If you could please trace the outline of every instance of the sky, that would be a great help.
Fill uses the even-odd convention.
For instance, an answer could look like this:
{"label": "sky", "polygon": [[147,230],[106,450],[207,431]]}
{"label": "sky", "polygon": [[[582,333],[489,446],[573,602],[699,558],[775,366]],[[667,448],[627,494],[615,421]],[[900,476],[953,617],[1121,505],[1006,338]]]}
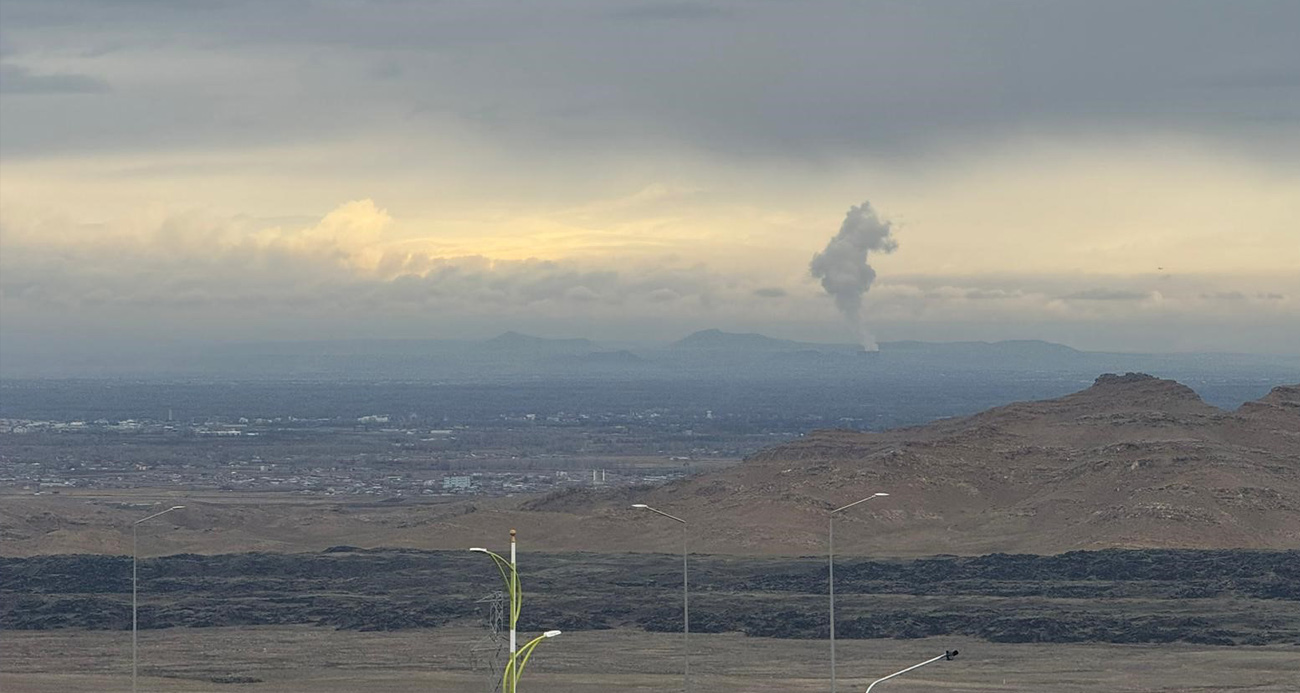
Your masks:
{"label": "sky", "polygon": [[[1179,0],[754,2],[450,2],[358,0],[307,1],[7,0],[0,6],[0,345],[368,338],[485,338],[507,330],[618,341],[666,341],[712,327],[813,341],[1046,339],[1094,350],[1300,352],[1300,45],[1300,2]],[[856,209],[869,209],[889,237],[864,253],[873,274],[851,274],[863,294],[846,300],[810,269]]]}

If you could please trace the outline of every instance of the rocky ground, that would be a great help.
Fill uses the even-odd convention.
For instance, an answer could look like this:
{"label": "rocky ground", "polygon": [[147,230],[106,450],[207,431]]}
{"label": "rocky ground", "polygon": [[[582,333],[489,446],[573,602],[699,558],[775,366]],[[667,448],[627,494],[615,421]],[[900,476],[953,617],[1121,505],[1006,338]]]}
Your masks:
{"label": "rocky ground", "polygon": [[[1216,551],[1112,551],[1051,556],[1001,555],[882,561],[846,559],[837,562],[838,634],[845,639],[912,638],[959,635],[994,642],[1193,643],[1219,645],[1300,644],[1300,552]],[[307,625],[344,630],[383,631],[431,628],[478,622],[485,614],[477,600],[498,587],[496,572],[482,556],[465,552],[366,551],[343,547],[317,554],[176,555],[141,562],[141,628]],[[587,631],[626,628],[668,632],[681,630],[679,557],[650,554],[524,554],[522,571],[526,600],[520,627],[529,630]],[[692,556],[692,629],[696,632],[801,639],[826,638],[824,558],[770,559]],[[130,628],[130,560],[122,557],[79,555],[0,559],[0,628],[6,631],[75,628],[119,630]]]}

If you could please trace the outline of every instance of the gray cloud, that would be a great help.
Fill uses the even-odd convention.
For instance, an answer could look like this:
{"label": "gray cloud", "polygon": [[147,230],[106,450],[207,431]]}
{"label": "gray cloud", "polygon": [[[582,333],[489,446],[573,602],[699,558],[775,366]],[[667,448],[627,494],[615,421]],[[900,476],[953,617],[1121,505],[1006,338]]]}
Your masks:
{"label": "gray cloud", "polygon": [[1144,300],[1150,298],[1152,294],[1147,292],[1119,289],[1095,288],[1075,292],[1062,296],[1064,300],[1087,301],[1129,301]]}
{"label": "gray cloud", "polygon": [[102,80],[87,75],[64,73],[35,73],[26,67],[10,64],[2,64],[0,68],[0,93],[13,94],[82,94],[104,92],[109,90],[108,84]]}
{"label": "gray cloud", "polygon": [[681,298],[681,294],[670,288],[658,288],[649,292],[647,296],[651,301],[661,303],[675,301]]}
{"label": "gray cloud", "polygon": [[610,17],[621,20],[644,21],[693,21],[728,18],[736,15],[735,11],[718,3],[692,2],[656,2],[637,4],[617,9],[609,13]]}
{"label": "gray cloud", "polygon": [[1257,292],[1253,294],[1249,294],[1241,291],[1222,291],[1210,293],[1201,293],[1200,297],[1207,300],[1224,301],[1243,301],[1252,299],[1268,301],[1285,300],[1286,296],[1284,294],[1273,292]]}
{"label": "gray cloud", "polygon": [[[682,145],[718,156],[842,157],[954,150],[1021,134],[1194,134],[1288,161],[1300,115],[1294,79],[1300,70],[1299,3],[1283,0],[1240,3],[1164,0],[1045,3],[1030,8],[993,0],[920,3],[652,3],[611,11],[606,2],[511,3],[315,2],[154,3],[131,0],[7,0],[3,46],[32,66],[46,54],[82,53],[86,72],[104,75],[127,94],[98,111],[69,114],[72,124],[57,131],[40,112],[9,111],[2,144],[7,151],[30,154],[67,149],[283,143],[398,126],[437,137],[453,126],[488,134],[503,146],[551,152],[577,144],[618,148]],[[136,80],[133,65],[185,63],[185,71],[151,71],[151,80]],[[114,61],[99,62],[86,46],[112,46]]]}
{"label": "gray cloud", "polygon": [[[636,177],[685,180],[715,163],[778,157],[782,171],[810,172],[809,187],[854,178],[861,164],[923,185],[932,153],[942,153],[942,168],[971,150],[996,153],[1008,136],[1046,143],[1140,142],[1209,145],[1230,176],[1240,154],[1294,169],[1300,158],[1299,44],[1300,4],[1287,0],[1229,3],[1200,0],[1081,1],[1027,4],[997,0],[835,3],[664,2],[615,7],[600,1],[432,3],[405,0],[176,2],[148,0],[6,0],[0,38],[5,93],[97,93],[91,98],[0,99],[0,151],[17,170],[26,158],[74,154],[78,178],[68,177],[67,214],[99,215],[94,203],[76,200],[85,181],[144,182],[129,198],[197,194],[163,204],[232,206],[208,198],[203,183],[285,174],[287,196],[257,208],[260,214],[300,214],[318,201],[419,171],[418,192],[434,202],[479,185],[485,198],[530,195],[563,207],[591,194],[566,174],[624,185],[606,169],[637,161]],[[790,276],[726,277],[679,259],[644,264],[503,262],[374,245],[374,268],[359,270],[347,233],[312,239],[310,253],[294,237],[295,222],[269,244],[221,241],[243,231],[180,216],[146,232],[148,242],[7,246],[0,256],[0,293],[7,305],[108,315],[135,309],[339,312],[335,326],[364,315],[525,315],[533,320],[610,310],[632,321],[651,315],[680,323],[740,307],[735,319],[799,325],[839,340],[831,307]],[[884,326],[974,315],[1005,326],[1038,309],[1100,321],[1181,309],[1177,296],[1205,314],[1240,314],[1264,323],[1296,308],[1294,284],[1242,275],[1192,285],[1192,277],[1110,278],[897,277],[871,290],[869,308]],[[719,200],[768,180],[707,178]],[[105,150],[130,153],[127,171],[106,156],[111,172],[79,166]],[[327,192],[291,191],[290,174],[330,179]],[[648,207],[637,213],[673,225],[671,210]],[[779,218],[784,200],[756,204]],[[399,156],[384,151],[387,136],[401,143]],[[1248,300],[1202,298],[1236,290]],[[439,190],[439,175],[465,188]],[[204,321],[174,319],[179,330]],[[410,189],[373,192],[411,197]]]}
{"label": "gray cloud", "polygon": [[968,290],[964,295],[965,298],[973,300],[1004,300],[1018,298],[1024,296],[1020,291],[1009,291],[997,289],[992,290],[976,289]]}
{"label": "gray cloud", "polygon": [[[345,204],[320,220],[271,226],[246,219],[177,214],[145,227],[66,227],[50,220],[16,226],[14,217],[0,220],[0,304],[7,336],[44,334],[48,340],[119,338],[303,338],[378,335],[462,336],[519,329],[611,339],[664,339],[706,327],[765,332],[792,338],[841,342],[845,338],[832,306],[813,287],[792,282],[779,301],[772,276],[723,273],[670,258],[606,258],[600,262],[526,260],[508,261],[476,256],[443,257],[386,240],[387,215],[367,202]],[[1184,275],[1171,284],[1154,277],[1126,277],[1123,292],[1153,300],[1061,300],[1061,296],[1116,294],[1122,290],[1098,288],[1094,277],[890,275],[867,293],[873,329],[883,338],[966,339],[1045,338],[1096,348],[1157,348],[1162,337],[1154,325],[1168,326],[1181,345],[1293,352],[1300,323],[1296,318],[1295,277]],[[1208,301],[1203,297],[1237,292],[1249,300]],[[1234,324],[1233,330],[1212,329],[1214,324]],[[1268,287],[1289,287],[1284,294]]]}
{"label": "gray cloud", "polygon": [[535,310],[557,314],[580,312],[594,305],[634,307],[695,299],[703,304],[716,294],[744,300],[756,288],[743,277],[719,275],[701,264],[682,265],[670,259],[606,260],[601,264],[618,264],[618,270],[576,261],[523,260],[506,261],[478,256],[444,257],[387,242],[388,215],[367,200],[344,204],[319,221],[303,226],[270,226],[239,220],[174,214],[149,228],[107,229],[90,236],[83,229],[41,225],[21,229],[7,222],[0,230],[5,241],[0,260],[0,301],[39,310],[82,310],[199,309],[250,311],[261,314],[292,306],[337,312],[336,321],[356,311],[452,310],[461,312]]}

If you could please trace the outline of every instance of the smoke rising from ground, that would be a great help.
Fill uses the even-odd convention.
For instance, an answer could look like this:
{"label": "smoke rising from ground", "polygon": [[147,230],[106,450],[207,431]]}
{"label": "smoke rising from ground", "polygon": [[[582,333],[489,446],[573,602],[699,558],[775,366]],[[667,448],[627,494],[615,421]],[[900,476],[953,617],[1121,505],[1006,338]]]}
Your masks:
{"label": "smoke rising from ground", "polygon": [[861,313],[863,298],[875,280],[876,273],[867,261],[870,251],[887,253],[897,249],[897,244],[891,233],[892,223],[880,218],[868,202],[850,208],[838,232],[830,241],[822,252],[815,254],[810,264],[810,274],[819,279],[826,292],[834,298],[838,309],[858,333],[865,350],[873,351],[878,348],[866,328]]}

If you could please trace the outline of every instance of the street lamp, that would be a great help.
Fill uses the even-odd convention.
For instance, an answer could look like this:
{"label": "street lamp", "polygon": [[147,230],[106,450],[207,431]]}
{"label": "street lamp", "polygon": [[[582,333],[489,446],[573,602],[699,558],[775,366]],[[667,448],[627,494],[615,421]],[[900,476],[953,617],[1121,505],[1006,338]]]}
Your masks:
{"label": "street lamp", "polygon": [[504,673],[502,693],[513,693],[515,683],[518,677],[514,669],[516,655],[518,651],[516,644],[517,623],[522,605],[522,598],[517,569],[517,558],[516,529],[510,529],[510,560],[484,548],[478,547],[469,548],[471,552],[482,553],[491,558],[498,569],[504,582],[510,603],[510,613],[509,622],[510,626],[509,645],[510,656]]}
{"label": "street lamp", "polygon": [[837,514],[843,511],[878,497],[884,497],[890,494],[881,492],[874,494],[833,510],[829,513],[828,550],[829,611],[829,623],[832,693],[836,693],[837,687],[836,671],[835,606],[834,579],[834,521]]}
{"label": "street lamp", "polygon": [[184,509],[184,505],[177,505],[143,518],[134,522],[132,526],[132,674],[132,692],[136,693],[137,689],[138,667],[138,573],[137,569],[138,561],[138,528],[140,524],[176,510]]}
{"label": "street lamp", "polygon": [[689,646],[689,597],[687,529],[687,521],[654,508],[645,504],[633,504],[632,508],[647,510],[677,522],[681,524],[683,552],[682,556],[683,576],[683,693],[689,693],[690,689],[689,668],[690,651]]}
{"label": "street lamp", "polygon": [[[561,635],[561,630],[550,630],[528,642],[512,657],[506,673],[503,677],[502,686],[503,693],[515,693],[517,683],[535,647],[544,640]],[[510,671],[514,671],[514,677],[509,676]],[[519,658],[517,666],[514,661]]]}
{"label": "street lamp", "polygon": [[871,693],[872,689],[878,684],[916,669],[940,660],[951,660],[959,654],[957,650],[946,651],[944,654],[919,663],[894,673],[876,680],[869,685],[864,693]]}

